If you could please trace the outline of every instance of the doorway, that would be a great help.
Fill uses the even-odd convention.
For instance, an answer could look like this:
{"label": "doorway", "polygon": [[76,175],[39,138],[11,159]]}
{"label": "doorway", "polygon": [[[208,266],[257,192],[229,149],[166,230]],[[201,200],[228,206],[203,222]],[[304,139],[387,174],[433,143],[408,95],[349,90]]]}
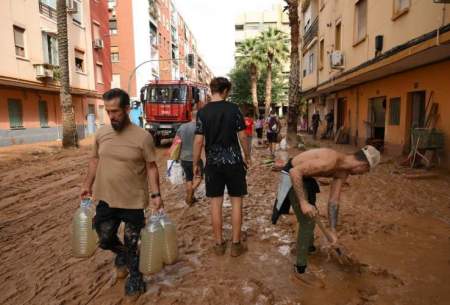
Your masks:
{"label": "doorway", "polygon": [[418,91],[414,92],[408,92],[407,109],[406,115],[405,136],[405,145],[403,151],[404,153],[408,153],[411,149],[411,133],[414,128],[422,128],[425,126],[426,108],[426,91]]}
{"label": "doorway", "polygon": [[337,102],[337,115],[336,126],[336,130],[339,130],[340,127],[344,126],[345,122],[345,115],[347,107],[347,102],[345,98],[339,98]]}
{"label": "doorway", "polygon": [[386,118],[385,120],[386,112],[386,97],[379,97],[375,98],[369,99],[368,115],[369,129],[368,138],[379,140],[384,140],[385,134],[385,124]]}

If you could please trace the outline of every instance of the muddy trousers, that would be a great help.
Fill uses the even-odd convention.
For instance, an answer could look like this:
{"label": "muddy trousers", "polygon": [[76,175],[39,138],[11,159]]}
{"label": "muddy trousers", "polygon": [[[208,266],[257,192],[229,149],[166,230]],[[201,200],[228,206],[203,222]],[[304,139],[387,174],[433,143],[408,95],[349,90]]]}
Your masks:
{"label": "muddy trousers", "polygon": [[[138,277],[142,276],[139,269],[138,243],[140,236],[140,232],[145,223],[144,212],[143,210],[128,209],[110,208],[106,202],[100,201],[96,209],[95,224],[95,228],[97,232],[99,240],[99,247],[105,250],[110,250],[116,254],[115,265],[118,267],[122,267],[127,266],[131,277]],[[124,244],[120,241],[117,235],[121,222],[125,222],[124,239]]]}
{"label": "muddy trousers", "polygon": [[[296,266],[306,266],[308,259],[308,253],[311,246],[313,246],[314,238],[314,232],[315,224],[315,220],[302,213],[298,199],[293,188],[292,187],[288,194],[291,205],[295,213],[298,223],[297,250]],[[309,202],[315,206],[315,199],[314,202]]]}

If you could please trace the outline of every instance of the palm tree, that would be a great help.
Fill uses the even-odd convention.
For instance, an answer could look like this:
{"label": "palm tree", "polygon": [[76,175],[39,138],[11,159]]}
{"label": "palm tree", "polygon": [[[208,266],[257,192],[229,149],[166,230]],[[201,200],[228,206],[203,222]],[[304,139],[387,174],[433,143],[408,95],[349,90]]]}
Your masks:
{"label": "palm tree", "polygon": [[57,35],[60,71],[60,99],[62,111],[63,131],[63,135],[62,144],[64,148],[78,147],[78,137],[76,128],[74,108],[70,91],[69,64],[68,59],[69,58],[68,51],[67,18],[67,11],[66,0],[57,0],[57,23],[58,35]]}
{"label": "palm tree", "polygon": [[252,102],[256,112],[258,113],[259,105],[258,107],[257,84],[259,73],[261,69],[262,55],[258,46],[258,40],[254,38],[244,40],[238,47],[237,50],[237,65],[243,68],[249,69],[250,73],[251,86]]}
{"label": "palm tree", "polygon": [[273,28],[269,28],[269,29],[261,33],[258,46],[263,54],[265,55],[264,57],[266,65],[267,75],[266,81],[265,104],[265,116],[267,117],[269,113],[272,102],[272,72],[274,64],[281,65],[287,59],[289,54],[288,43],[287,35],[279,29]]}
{"label": "palm tree", "polygon": [[299,114],[300,98],[299,89],[300,75],[300,69],[299,46],[300,39],[299,22],[299,15],[298,11],[299,7],[299,0],[285,0],[286,4],[285,10],[288,10],[289,16],[291,49],[290,54],[290,68],[289,91],[288,131],[288,134],[297,135],[297,123]]}

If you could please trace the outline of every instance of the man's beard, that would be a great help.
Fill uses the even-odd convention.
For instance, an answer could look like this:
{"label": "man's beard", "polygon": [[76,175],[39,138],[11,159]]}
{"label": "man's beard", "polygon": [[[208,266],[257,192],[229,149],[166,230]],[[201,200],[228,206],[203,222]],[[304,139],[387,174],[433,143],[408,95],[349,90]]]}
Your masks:
{"label": "man's beard", "polygon": [[118,132],[122,131],[129,123],[130,122],[128,118],[129,117],[125,117],[122,121],[111,122],[111,125],[114,130]]}

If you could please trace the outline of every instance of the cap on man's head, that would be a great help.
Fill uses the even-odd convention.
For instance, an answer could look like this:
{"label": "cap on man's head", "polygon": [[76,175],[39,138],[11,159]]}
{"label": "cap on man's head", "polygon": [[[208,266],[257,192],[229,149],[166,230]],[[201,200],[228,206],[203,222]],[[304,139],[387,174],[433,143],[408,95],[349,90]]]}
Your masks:
{"label": "cap on man's head", "polygon": [[364,154],[369,164],[371,169],[372,169],[378,165],[380,161],[381,157],[381,155],[379,151],[374,147],[370,145],[366,145],[366,146],[361,149],[361,150]]}

